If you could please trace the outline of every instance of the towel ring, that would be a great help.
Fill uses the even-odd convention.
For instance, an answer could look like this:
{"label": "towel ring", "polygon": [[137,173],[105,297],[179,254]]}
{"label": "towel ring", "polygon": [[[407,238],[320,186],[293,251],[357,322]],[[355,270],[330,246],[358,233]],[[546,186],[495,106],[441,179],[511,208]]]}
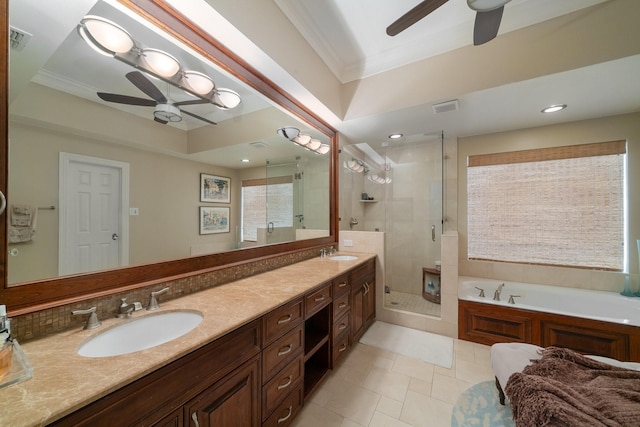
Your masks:
{"label": "towel ring", "polygon": [[0,190],[0,213],[1,215],[4,211],[6,207],[6,199],[3,193]]}

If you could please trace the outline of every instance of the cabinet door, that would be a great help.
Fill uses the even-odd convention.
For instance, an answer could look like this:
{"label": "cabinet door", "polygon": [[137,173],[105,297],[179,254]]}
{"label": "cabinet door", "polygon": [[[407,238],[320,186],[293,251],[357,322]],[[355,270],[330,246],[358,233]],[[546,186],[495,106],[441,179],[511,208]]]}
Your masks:
{"label": "cabinet door", "polygon": [[353,288],[351,312],[352,319],[351,324],[351,332],[354,339],[352,342],[356,342],[362,332],[364,324],[364,302],[365,298],[364,296],[365,288],[364,284],[361,284],[355,288]]}
{"label": "cabinet door", "polygon": [[370,276],[365,282],[365,290],[363,296],[364,299],[363,304],[363,321],[365,328],[371,324],[375,317],[375,281],[374,276]]}
{"label": "cabinet door", "polygon": [[224,427],[228,426],[239,427],[252,427],[260,425],[260,405],[259,362],[258,358],[254,358],[205,391],[201,393],[184,406],[184,418],[190,427]]}

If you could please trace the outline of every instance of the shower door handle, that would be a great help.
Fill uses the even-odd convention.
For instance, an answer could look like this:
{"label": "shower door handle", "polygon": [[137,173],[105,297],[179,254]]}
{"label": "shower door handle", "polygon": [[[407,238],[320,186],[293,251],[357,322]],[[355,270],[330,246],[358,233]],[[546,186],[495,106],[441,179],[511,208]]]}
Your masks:
{"label": "shower door handle", "polygon": [[0,213],[1,215],[4,211],[6,207],[6,199],[3,193],[0,190]]}
{"label": "shower door handle", "polygon": [[432,225],[431,228],[431,233],[432,241],[436,241],[435,229],[435,225]]}
{"label": "shower door handle", "polygon": [[274,224],[273,222],[269,222],[267,227],[267,231],[268,233],[272,233],[274,230]]}

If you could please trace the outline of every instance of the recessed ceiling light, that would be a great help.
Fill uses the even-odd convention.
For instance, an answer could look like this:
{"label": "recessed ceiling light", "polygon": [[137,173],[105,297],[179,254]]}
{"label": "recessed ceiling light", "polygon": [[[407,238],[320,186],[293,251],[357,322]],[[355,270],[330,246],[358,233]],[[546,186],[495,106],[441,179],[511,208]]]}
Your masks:
{"label": "recessed ceiling light", "polygon": [[565,104],[554,104],[541,110],[542,113],[551,113],[563,110],[563,109],[567,108],[567,105]]}
{"label": "recessed ceiling light", "polygon": [[250,161],[250,159],[241,159],[241,162],[244,163],[249,163]]}
{"label": "recessed ceiling light", "polygon": [[388,136],[389,139],[398,139],[402,137],[404,135],[400,133],[395,133]]}

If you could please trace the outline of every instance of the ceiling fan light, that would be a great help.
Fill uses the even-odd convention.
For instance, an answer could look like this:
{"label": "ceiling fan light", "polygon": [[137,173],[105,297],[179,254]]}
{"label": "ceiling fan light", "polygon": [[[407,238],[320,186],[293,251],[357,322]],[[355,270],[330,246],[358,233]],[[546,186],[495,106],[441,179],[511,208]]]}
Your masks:
{"label": "ceiling fan light", "polygon": [[185,71],[183,74],[183,80],[188,88],[192,90],[196,93],[203,96],[209,94],[215,87],[213,80],[208,76],[202,73],[195,71]]}
{"label": "ceiling fan light", "polygon": [[149,66],[149,70],[164,78],[169,78],[175,75],[180,69],[180,63],[171,55],[161,50],[148,48],[149,49],[143,49],[141,54],[145,62]]}
{"label": "ceiling fan light", "polygon": [[238,106],[241,102],[241,98],[239,94],[229,89],[222,88],[216,90],[214,94],[214,102],[219,108],[224,109],[232,109]]}
{"label": "ceiling fan light", "polygon": [[304,146],[306,146],[311,140],[311,136],[304,134],[300,133],[295,137],[291,140],[297,144]]}
{"label": "ceiling fan light", "polygon": [[126,30],[114,23],[101,17],[90,15],[86,15],[80,22],[77,28],[79,34],[94,50],[104,55],[113,57],[117,53],[125,53],[131,50],[135,46],[135,42]]}
{"label": "ceiling fan light", "polygon": [[157,104],[154,111],[154,118],[168,122],[178,122],[182,121],[182,117],[180,111],[176,106],[169,104]]}
{"label": "ceiling fan light", "polygon": [[289,126],[287,127],[283,127],[278,129],[277,132],[280,136],[284,137],[285,139],[292,140],[297,137],[300,133],[300,129],[293,127]]}
{"label": "ceiling fan light", "polygon": [[494,10],[502,7],[511,0],[467,0],[468,7],[475,11],[480,12],[486,12]]}

